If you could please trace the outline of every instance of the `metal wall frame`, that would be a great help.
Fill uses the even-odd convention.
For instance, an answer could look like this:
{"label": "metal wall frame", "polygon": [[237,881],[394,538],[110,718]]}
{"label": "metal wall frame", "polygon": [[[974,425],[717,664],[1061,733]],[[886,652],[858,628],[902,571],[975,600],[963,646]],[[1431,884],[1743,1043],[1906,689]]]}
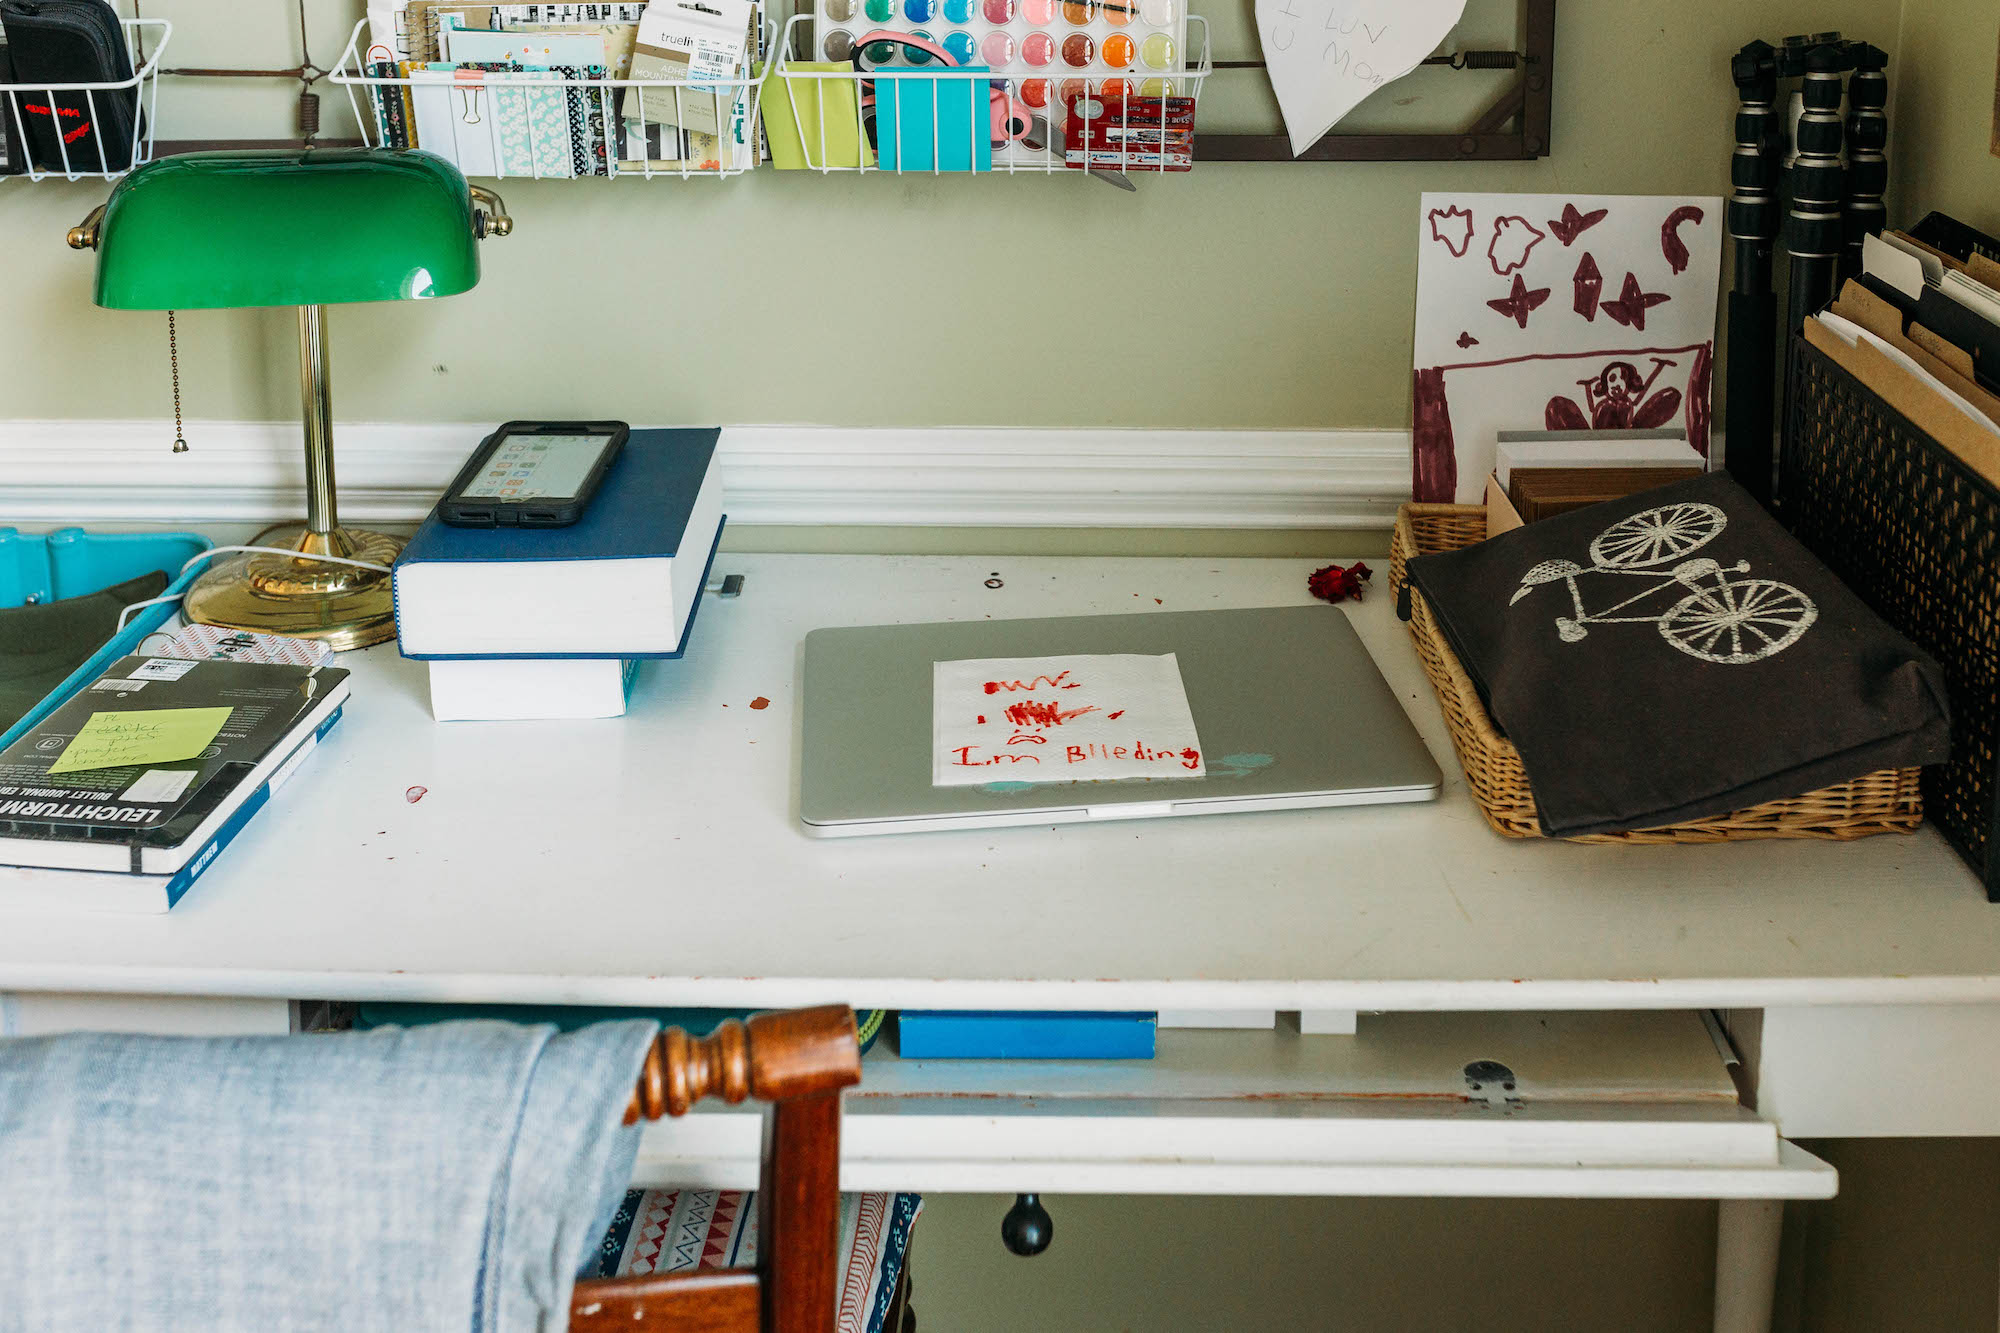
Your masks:
{"label": "metal wall frame", "polygon": [[[1469,127],[1458,132],[1328,134],[1295,158],[1286,134],[1196,134],[1196,162],[1343,162],[1490,161],[1531,160],[1550,152],[1556,0],[1522,0],[1524,15],[1523,55],[1514,84]],[[1214,68],[1262,68],[1263,61],[1217,61]],[[1435,63],[1450,63],[1434,56]]]}

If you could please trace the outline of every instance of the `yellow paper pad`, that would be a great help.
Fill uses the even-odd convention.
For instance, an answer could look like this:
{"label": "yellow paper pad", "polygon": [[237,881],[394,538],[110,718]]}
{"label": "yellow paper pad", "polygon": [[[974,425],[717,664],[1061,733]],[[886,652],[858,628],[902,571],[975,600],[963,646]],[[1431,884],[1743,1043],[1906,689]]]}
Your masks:
{"label": "yellow paper pad", "polygon": [[52,774],[183,760],[194,757],[210,744],[233,712],[230,706],[94,713],[48,770]]}

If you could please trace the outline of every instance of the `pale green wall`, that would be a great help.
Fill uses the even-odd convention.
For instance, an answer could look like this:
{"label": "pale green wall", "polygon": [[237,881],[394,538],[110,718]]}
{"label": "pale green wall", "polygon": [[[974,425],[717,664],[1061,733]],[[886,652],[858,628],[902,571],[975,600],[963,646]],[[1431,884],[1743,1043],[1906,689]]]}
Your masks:
{"label": "pale green wall", "polygon": [[[1076,178],[831,178],[764,171],[742,180],[509,182],[518,234],[485,247],[487,278],[474,293],[434,304],[348,307],[333,314],[336,414],[345,419],[485,420],[581,414],[653,422],[1074,426],[1398,427],[1406,424],[1417,197],[1423,189],[1724,192],[1733,103],[1726,58],[1748,35],[1834,27],[1893,46],[1896,10],[1875,0],[1792,0],[1749,7],[1736,0],[1570,0],[1559,18],[1554,157],[1528,164],[1220,165],[1141,183],[1135,196]],[[6,417],[161,417],[169,407],[162,318],[88,307],[89,258],[64,249],[61,233],[105,193],[103,185],[29,185],[0,183],[0,251],[8,268],[8,318],[0,322]],[[183,384],[191,417],[284,419],[296,412],[291,324],[264,314],[219,311],[183,321]],[[294,57],[287,5],[225,6],[210,0],[149,0],[145,10],[177,20],[174,60],[288,63]],[[287,133],[285,91],[183,81],[168,132]],[[316,56],[330,61],[346,4],[315,3]],[[1244,55],[1235,17],[1218,39],[1218,56]],[[1424,105],[1373,114],[1420,117]],[[1391,99],[1424,91],[1407,81]]]}
{"label": "pale green wall", "polygon": [[1912,224],[1931,209],[1940,209],[1988,232],[2000,233],[2000,158],[1991,154],[1997,53],[2000,49],[2000,7],[1987,0],[1906,0],[1892,72],[1896,89],[1892,107],[1890,153],[1896,192],[1891,201],[1893,221]]}

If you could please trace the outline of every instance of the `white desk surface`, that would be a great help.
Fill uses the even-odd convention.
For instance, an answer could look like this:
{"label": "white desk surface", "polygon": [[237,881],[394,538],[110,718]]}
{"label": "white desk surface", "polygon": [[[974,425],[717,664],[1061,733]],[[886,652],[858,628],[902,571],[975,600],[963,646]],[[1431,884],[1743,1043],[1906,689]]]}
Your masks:
{"label": "white desk surface", "polygon": [[796,823],[794,711],[801,635],[819,625],[1302,604],[1309,561],[737,556],[716,568],[749,576],[741,598],[704,602],[688,661],[647,665],[624,720],[580,723],[432,723],[423,668],[385,647],[346,656],[355,690],[344,724],[175,910],[164,917],[0,913],[0,989],[354,999],[773,1006],[840,1000],[864,1007],[1030,1008],[1553,1009],[2000,1001],[2000,912],[1938,836],[1637,849],[1505,841],[1488,830],[1469,801],[1437,709],[1379,571],[1366,604],[1326,612],[1350,615],[1449,776],[1438,804],[828,840],[809,839]]}

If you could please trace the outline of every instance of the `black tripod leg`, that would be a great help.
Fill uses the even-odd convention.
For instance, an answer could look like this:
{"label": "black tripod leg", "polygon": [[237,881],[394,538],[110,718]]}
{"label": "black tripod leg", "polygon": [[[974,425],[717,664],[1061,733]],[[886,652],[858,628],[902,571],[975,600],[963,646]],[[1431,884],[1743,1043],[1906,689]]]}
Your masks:
{"label": "black tripod leg", "polygon": [[1774,471],[1773,416],[1776,369],[1772,358],[1776,335],[1776,298],[1768,289],[1760,293],[1731,292],[1728,299],[1728,339],[1725,461],[1728,472],[1760,503],[1768,507],[1772,504]]}

